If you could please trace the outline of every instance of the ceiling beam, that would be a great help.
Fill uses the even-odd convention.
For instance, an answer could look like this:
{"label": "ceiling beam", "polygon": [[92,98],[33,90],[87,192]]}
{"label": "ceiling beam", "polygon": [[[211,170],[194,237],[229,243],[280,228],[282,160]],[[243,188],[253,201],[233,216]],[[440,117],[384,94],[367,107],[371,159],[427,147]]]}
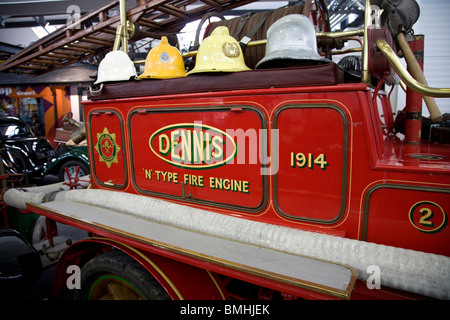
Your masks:
{"label": "ceiling beam", "polygon": [[38,15],[53,15],[68,14],[69,6],[75,5],[80,8],[80,12],[85,13],[92,11],[110,2],[110,0],[43,0],[39,1],[21,0],[10,0],[6,2],[0,2],[0,15],[8,17],[22,17]]}

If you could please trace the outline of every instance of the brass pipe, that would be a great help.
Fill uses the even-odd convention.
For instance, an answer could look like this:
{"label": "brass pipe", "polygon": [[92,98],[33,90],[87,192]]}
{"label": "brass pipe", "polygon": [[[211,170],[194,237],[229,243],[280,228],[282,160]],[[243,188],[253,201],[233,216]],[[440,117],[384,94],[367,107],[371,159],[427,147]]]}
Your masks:
{"label": "brass pipe", "polygon": [[436,88],[427,86],[420,83],[413,78],[402,64],[401,62],[387,42],[383,39],[378,39],[376,43],[377,46],[381,51],[384,55],[403,81],[411,88],[415,91],[423,95],[429,96],[440,97],[450,97],[450,88]]}
{"label": "brass pipe", "polygon": [[363,40],[359,37],[353,36],[355,37],[350,37],[343,39],[347,41],[353,40],[357,41],[359,43],[360,47],[349,48],[342,50],[338,50],[332,51],[332,54],[335,55],[343,54],[347,53],[362,52],[363,44]]}
{"label": "brass pipe", "polygon": [[370,0],[366,0],[365,3],[364,27],[363,53],[362,54],[362,63],[361,80],[363,83],[370,84],[370,79],[368,55],[368,27],[371,21],[370,20],[371,9]]}
{"label": "brass pipe", "polygon": [[[342,38],[361,36],[365,33],[363,29],[358,29],[356,30],[336,32],[316,32],[316,37],[319,38],[329,39]],[[250,41],[247,45],[247,47],[257,46],[260,45],[264,45],[267,43],[267,39],[260,39],[262,40],[258,40]],[[196,55],[198,51],[192,51],[182,54],[183,59],[184,58],[188,58]],[[138,60],[133,63],[138,64],[145,63],[145,60]]]}
{"label": "brass pipe", "polygon": [[[417,81],[426,86],[428,86],[428,84],[421,67],[415,57],[413,52],[406,39],[404,33],[398,33],[397,40],[403,53],[403,55],[408,65],[408,69],[410,70],[411,74]],[[430,96],[423,96],[423,100],[424,100],[426,104],[428,109],[435,111],[432,116],[430,110],[430,117],[436,121],[442,120],[442,115],[439,110],[434,98]]]}
{"label": "brass pipe", "polygon": [[407,87],[405,83],[401,80],[400,79],[399,84],[400,86],[405,93],[406,93],[407,89]]}
{"label": "brass pipe", "polygon": [[[250,41],[247,45],[247,47],[257,46],[259,45],[263,45],[267,43],[267,40],[265,39],[260,40]],[[182,55],[183,58],[188,58],[196,55],[197,53],[197,51],[191,51],[183,54]]]}
{"label": "brass pipe", "polygon": [[258,40],[250,41],[247,45],[247,46],[251,46],[264,45],[267,43],[267,39],[261,39],[263,40]]}
{"label": "brass pipe", "polygon": [[359,37],[349,37],[348,40],[354,40],[358,42],[359,42],[359,43],[361,47],[362,50],[363,44],[363,39],[362,39]]}
{"label": "brass pipe", "polygon": [[349,53],[361,52],[362,50],[361,48],[357,47],[353,48],[348,48],[348,49],[332,51],[333,56],[334,55],[337,55]]}
{"label": "brass pipe", "polygon": [[120,17],[122,29],[121,37],[122,41],[122,49],[127,55],[128,53],[128,38],[127,21],[126,2],[126,0],[120,0]]}
{"label": "brass pipe", "polygon": [[121,23],[117,26],[116,31],[115,39],[113,47],[113,51],[118,50],[119,50],[121,45],[122,45],[122,51],[128,54],[128,44],[129,32],[134,32],[134,28],[127,28],[128,25],[126,11],[126,1],[124,0],[120,0],[120,19]]}
{"label": "brass pipe", "polygon": [[[359,29],[355,30],[338,32],[317,32],[316,35],[317,38],[322,38],[326,39],[327,38],[331,39],[340,38],[345,38],[359,36],[363,35],[363,29]],[[260,45],[264,45],[267,43],[267,39],[260,39],[262,40],[258,40],[250,41],[247,45],[247,47],[251,47]],[[192,51],[182,54],[183,58],[188,58],[196,55],[198,51]],[[354,40],[353,38],[349,40]]]}
{"label": "brass pipe", "polygon": [[347,31],[329,32],[316,32],[316,37],[319,38],[332,38],[330,39],[338,38],[342,38],[358,36],[363,36],[364,34],[364,29],[358,29],[354,30]]}
{"label": "brass pipe", "polygon": [[[267,43],[267,40],[265,39],[261,40],[251,41],[247,44],[247,47],[255,46],[259,45],[263,45]],[[183,54],[182,55],[183,58],[188,58],[196,55],[198,51],[196,50],[194,51],[187,52]]]}
{"label": "brass pipe", "polygon": [[117,26],[115,39],[113,47],[113,51],[119,50],[120,48],[121,43],[122,35],[123,26],[121,24]]}

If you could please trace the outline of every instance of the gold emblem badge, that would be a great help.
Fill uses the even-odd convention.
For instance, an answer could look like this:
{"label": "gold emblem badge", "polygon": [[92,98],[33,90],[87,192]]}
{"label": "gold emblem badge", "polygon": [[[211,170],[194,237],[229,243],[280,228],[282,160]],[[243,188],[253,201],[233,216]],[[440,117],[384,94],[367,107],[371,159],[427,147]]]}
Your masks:
{"label": "gold emblem badge", "polygon": [[225,56],[232,58],[235,58],[239,56],[240,54],[239,48],[237,44],[232,42],[225,42],[222,47],[223,53],[224,51]]}
{"label": "gold emblem badge", "polygon": [[97,144],[95,145],[95,149],[99,154],[99,162],[105,162],[108,168],[110,168],[112,163],[118,163],[117,153],[121,150],[120,146],[116,143],[116,133],[109,133],[109,130],[105,127],[102,133],[97,133]]}

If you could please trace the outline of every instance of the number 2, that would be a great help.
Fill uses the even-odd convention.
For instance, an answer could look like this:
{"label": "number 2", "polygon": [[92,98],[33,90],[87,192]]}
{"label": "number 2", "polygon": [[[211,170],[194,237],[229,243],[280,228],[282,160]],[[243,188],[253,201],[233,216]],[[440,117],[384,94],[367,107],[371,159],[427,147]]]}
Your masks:
{"label": "number 2", "polygon": [[420,224],[424,226],[427,226],[434,227],[434,225],[432,221],[428,221],[433,217],[433,211],[428,208],[423,208],[419,210],[419,212],[422,216],[419,221]]}

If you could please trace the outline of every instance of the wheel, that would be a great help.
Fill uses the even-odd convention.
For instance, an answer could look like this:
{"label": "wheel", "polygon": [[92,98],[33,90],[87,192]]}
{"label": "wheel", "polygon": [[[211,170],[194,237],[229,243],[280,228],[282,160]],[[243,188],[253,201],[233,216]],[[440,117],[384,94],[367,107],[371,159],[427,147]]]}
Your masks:
{"label": "wheel", "polygon": [[81,270],[81,287],[75,291],[75,299],[80,300],[166,300],[170,299],[169,295],[151,274],[140,264],[132,258],[124,253],[116,250],[113,250],[95,257],[84,265]]}
{"label": "wheel", "polygon": [[75,177],[78,165],[80,167],[78,173],[78,177],[81,177],[89,174],[89,168],[83,163],[79,161],[75,160],[71,160],[69,161],[68,161],[62,165],[59,171],[59,180],[62,181],[68,180],[69,178],[65,170],[65,168],[67,168],[71,178]]}

